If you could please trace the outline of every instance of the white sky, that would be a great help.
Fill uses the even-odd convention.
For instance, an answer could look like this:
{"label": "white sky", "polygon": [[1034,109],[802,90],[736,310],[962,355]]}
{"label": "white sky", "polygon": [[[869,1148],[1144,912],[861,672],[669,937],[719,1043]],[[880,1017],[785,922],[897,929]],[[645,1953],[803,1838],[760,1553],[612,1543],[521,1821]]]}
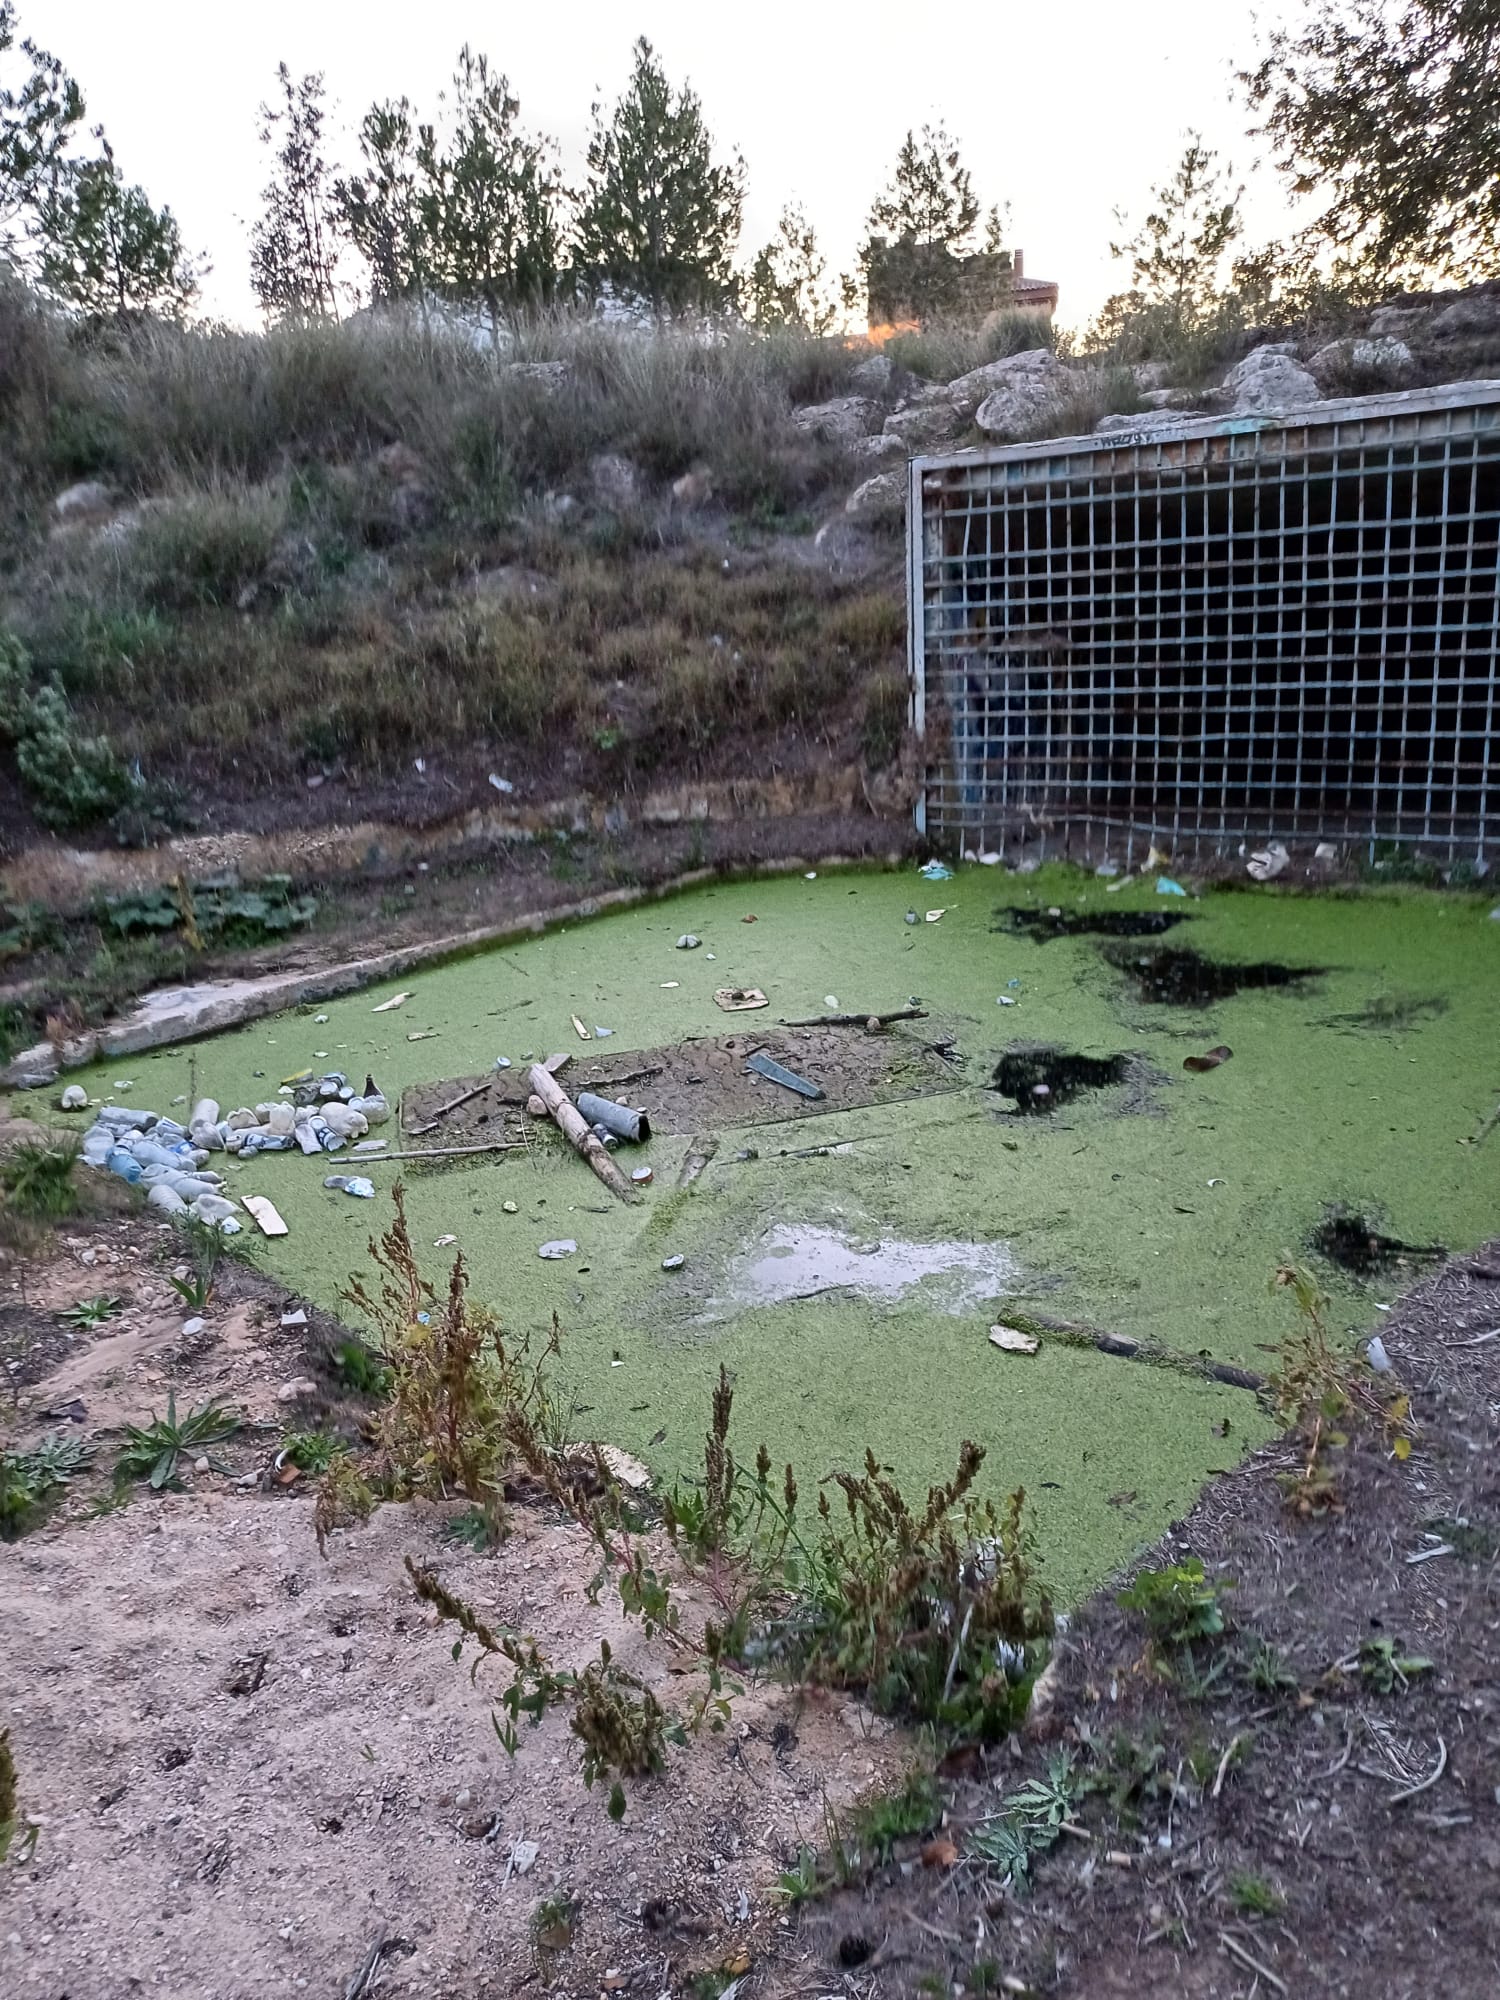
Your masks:
{"label": "white sky", "polygon": [[649,35],[674,81],[691,80],[720,145],[742,150],[750,173],[742,252],[768,238],[787,199],[803,201],[833,271],[849,265],[864,217],[907,127],[942,118],[959,140],[982,202],[1007,201],[1028,273],[1061,283],[1060,320],[1079,325],[1124,278],[1107,254],[1114,208],[1141,215],[1151,186],[1171,171],[1186,127],[1196,126],[1249,184],[1246,233],[1257,239],[1280,233],[1287,213],[1270,170],[1257,173],[1232,77],[1254,54],[1256,22],[1281,11],[1276,0],[1052,0],[1052,4],[959,0],[944,10],[928,1],[747,0],[715,8],[699,0],[561,0],[523,7],[479,7],[462,0],[260,0],[248,7],[213,7],[196,0],[20,0],[21,28],[61,57],[84,88],[91,122],[104,121],[122,170],[177,213],[189,247],[212,257],[203,306],[226,318],[253,323],[246,237],[268,166],[256,137],[257,105],[272,92],[276,62],[326,73],[337,163],[355,164],[354,128],[372,100],[404,94],[429,113],[466,39],[508,74],[526,124],[559,140],[565,172],[578,173],[595,94],[612,101],[626,78],[634,36]]}

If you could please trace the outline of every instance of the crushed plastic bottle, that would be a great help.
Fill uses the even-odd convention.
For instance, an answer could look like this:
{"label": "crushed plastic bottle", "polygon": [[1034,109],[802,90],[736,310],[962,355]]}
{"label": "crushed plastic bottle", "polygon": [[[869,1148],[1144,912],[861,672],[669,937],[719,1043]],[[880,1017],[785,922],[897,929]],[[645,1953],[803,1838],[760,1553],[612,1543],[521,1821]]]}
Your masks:
{"label": "crushed plastic bottle", "polygon": [[940,860],[931,860],[917,871],[923,879],[933,882],[949,880],[953,878],[953,870]]}
{"label": "crushed plastic bottle", "polygon": [[143,1167],[133,1153],[117,1145],[109,1154],[105,1163],[108,1170],[132,1185],[138,1184],[142,1177]]}
{"label": "crushed plastic bottle", "polygon": [[326,1188],[334,1189],[359,1198],[373,1198],[375,1194],[374,1183],[362,1176],[352,1176],[334,1175],[326,1177],[323,1184]]}

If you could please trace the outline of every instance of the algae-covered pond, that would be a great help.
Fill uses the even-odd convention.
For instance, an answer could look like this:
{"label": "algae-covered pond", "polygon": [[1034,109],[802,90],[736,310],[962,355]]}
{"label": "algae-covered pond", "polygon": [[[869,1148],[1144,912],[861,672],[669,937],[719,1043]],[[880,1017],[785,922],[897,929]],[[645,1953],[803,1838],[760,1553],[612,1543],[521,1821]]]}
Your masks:
{"label": "algae-covered pond", "polygon": [[[1064,1597],[1086,1587],[1185,1509],[1198,1485],[1267,1433],[1248,1392],[1046,1339],[1031,1358],[998,1351],[987,1338],[994,1319],[1033,1312],[1262,1371],[1289,1313],[1268,1282],[1284,1254],[1304,1255],[1330,1214],[1356,1214],[1405,1244],[1472,1247],[1500,1221],[1500,1142],[1468,1144],[1500,1096],[1500,930],[1485,899],[1410,891],[1310,897],[1247,889],[1182,900],[1056,868],[1020,879],[975,866],[937,884],[909,869],[723,884],[562,930],[171,1051],[127,1059],[81,1079],[103,1099],[163,1110],[195,1088],[228,1108],[273,1097],[282,1078],[310,1066],[373,1074],[387,1094],[563,1050],[615,1059],[704,1037],[746,1036],[828,1010],[889,1011],[919,999],[930,1018],[891,1027],[936,1075],[920,1094],[791,1117],[787,1094],[763,1085],[753,1121],[712,1131],[719,1151],[689,1190],[675,1188],[693,1130],[680,1115],[643,1150],[656,1176],[638,1208],[618,1206],[550,1131],[535,1148],[430,1166],[272,1155],[225,1167],[231,1195],[269,1194],[291,1227],[263,1256],[289,1285],[332,1307],[403,1174],[419,1246],[456,1235],[483,1298],[515,1329],[541,1333],[558,1314],[579,1430],[639,1453],[664,1477],[699,1464],[711,1385],[722,1361],[736,1377],[736,1430],[746,1458],[762,1438],[809,1482],[872,1449],[915,1489],[950,1470],[963,1437],[984,1443],[994,1487],[1027,1486],[1052,1586]],[[1357,1277],[1321,1263],[1339,1329],[1368,1330],[1417,1265]],[[1035,1046],[1094,1059],[1075,1095],[1063,1071],[1011,1061],[1006,1096],[989,1087],[1000,1062]],[[330,1170],[368,1172],[378,1199],[362,1202],[321,1186]],[[721,988],[764,988],[764,1013],[725,1015],[712,996]],[[571,1018],[614,1031],[583,1050]],[[543,1261],[541,1243],[573,1238],[576,1255]],[[1221,980],[1223,964],[1292,975]],[[1116,935],[1100,937],[1070,921],[1104,914]],[[373,1011],[404,986],[412,994],[397,1011]],[[1184,919],[1161,933],[1128,917]],[[622,1094],[650,1107],[650,1080]],[[1197,1072],[1183,1063],[1230,1049]]]}

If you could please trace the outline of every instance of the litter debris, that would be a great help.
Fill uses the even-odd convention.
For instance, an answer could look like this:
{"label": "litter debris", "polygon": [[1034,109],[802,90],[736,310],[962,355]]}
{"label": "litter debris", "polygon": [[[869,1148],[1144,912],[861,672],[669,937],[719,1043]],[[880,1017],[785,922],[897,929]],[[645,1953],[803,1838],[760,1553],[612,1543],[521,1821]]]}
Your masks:
{"label": "litter debris", "polygon": [[409,1032],[406,1038],[409,1043],[413,1043],[438,1037],[441,1031],[429,1029]]}
{"label": "litter debris", "polygon": [[494,773],[490,773],[488,779],[489,784],[499,793],[506,795],[512,794],[516,788],[512,782]]}
{"label": "litter debris", "polygon": [[506,1070],[512,1066],[511,1059],[504,1056],[499,1056],[494,1061],[493,1068],[498,1072]]}
{"label": "litter debris", "polygon": [[288,1226],[273,1204],[268,1198],[252,1195],[243,1197],[243,1205],[255,1221],[262,1234],[268,1237],[280,1237],[289,1234]]}
{"label": "litter debris", "polygon": [[613,1163],[601,1142],[546,1066],[534,1063],[528,1071],[528,1082],[534,1101],[540,1100],[544,1115],[549,1115],[602,1182],[623,1201],[633,1200],[633,1191]]}
{"label": "litter debris", "polygon": [[685,1255],[678,1253],[663,1259],[661,1265],[662,1272],[674,1272],[683,1268],[685,1264]]}
{"label": "litter debris", "polygon": [[383,1153],[389,1145],[389,1141],[385,1139],[366,1139],[356,1142],[352,1148],[354,1155],[367,1156]]}
{"label": "litter debris", "polygon": [[601,1039],[612,1037],[616,1031],[612,1028],[599,1026],[596,1025],[593,1031],[594,1037]]}
{"label": "litter debris", "polygon": [[447,1233],[434,1240],[434,1248],[440,1249],[454,1245],[458,1240],[455,1234]]}
{"label": "litter debris", "polygon": [[371,1011],[377,1014],[395,1010],[400,1007],[413,996],[410,989],[399,993],[388,1000],[375,1006]]}
{"label": "litter debris", "polygon": [[572,1025],[580,1039],[587,1041],[593,1039],[590,1032],[575,1013],[571,1018]]}
{"label": "litter debris", "polygon": [[797,1075],[762,1052],[757,1052],[747,1059],[746,1068],[803,1097],[814,1101],[823,1099],[825,1095],[823,1088]]}
{"label": "litter debris", "polygon": [[1391,1373],[1392,1364],[1381,1339],[1378,1335],[1372,1337],[1366,1345],[1366,1358],[1373,1370],[1379,1374]]}
{"label": "litter debris", "polygon": [[1191,1072],[1200,1073],[1210,1071],[1231,1057],[1233,1051],[1226,1045],[1217,1045],[1205,1054],[1190,1056],[1184,1059],[1183,1068]]}
{"label": "litter debris", "polygon": [[1290,855],[1281,842],[1270,842],[1265,849],[1253,852],[1247,863],[1247,871],[1251,878],[1260,882],[1271,880],[1283,873],[1290,863]]}
{"label": "litter debris", "polygon": [[205,1330],[207,1323],[202,1316],[193,1316],[183,1321],[181,1330],[183,1337],[191,1339]]}
{"label": "litter debris", "polygon": [[649,1185],[654,1180],[654,1173],[652,1168],[648,1166],[643,1166],[632,1170],[630,1178],[633,1184],[637,1186]]}
{"label": "litter debris", "polygon": [[1120,873],[1119,864],[1110,858],[1105,858],[1094,870],[1096,877],[1108,879],[1118,877]]}
{"label": "litter debris", "polygon": [[1159,876],[1157,881],[1156,888],[1157,893],[1178,896],[1186,896],[1187,892],[1182,886],[1173,879],[1165,876]]}
{"label": "litter debris", "polygon": [[552,1261],[561,1260],[576,1254],[578,1245],[574,1239],[559,1239],[543,1243],[539,1248],[538,1254],[541,1259]]}
{"label": "litter debris", "polygon": [[952,879],[954,871],[940,860],[931,860],[919,868],[918,873],[923,879],[936,882]]}
{"label": "litter debris", "polygon": [[669,981],[661,982],[661,990],[677,990],[680,986],[680,982],[675,980]]}
{"label": "litter debris", "polygon": [[714,1001],[724,1012],[753,1011],[766,1007],[769,1003],[763,989],[726,988],[715,990]]}
{"label": "litter debris", "polygon": [[502,1205],[504,1213],[513,1214],[518,1213],[518,1204],[511,1200],[506,1200]]}
{"label": "litter debris", "polygon": [[1162,852],[1153,844],[1149,849],[1147,857],[1144,863],[1142,872],[1152,872],[1170,864],[1170,855]]}
{"label": "litter debris", "polygon": [[590,1127],[599,1127],[616,1137],[635,1144],[650,1140],[651,1130],[647,1113],[590,1092],[580,1092],[577,1101],[578,1113]]}
{"label": "litter debris", "polygon": [[758,917],[754,914],[747,914],[742,917],[741,922],[745,924],[752,924],[758,921]]}
{"label": "litter debris", "polygon": [[290,1311],[283,1312],[280,1318],[280,1325],[282,1329],[287,1330],[306,1326],[309,1321],[305,1309],[298,1308]]}
{"label": "litter debris", "polygon": [[510,1859],[516,1873],[522,1875],[527,1874],[534,1864],[539,1854],[539,1846],[537,1842],[529,1840],[517,1840],[513,1846]]}
{"label": "litter debris", "polygon": [[327,1188],[342,1191],[349,1195],[361,1198],[373,1198],[375,1194],[374,1184],[365,1177],[333,1175],[325,1178],[323,1184]]}
{"label": "litter debris", "polygon": [[825,995],[824,1005],[831,1010],[837,1010],[840,1004],[837,997],[833,995]]}
{"label": "litter debris", "polygon": [[1314,859],[1321,862],[1333,862],[1339,860],[1339,849],[1335,843],[1324,841],[1317,844],[1314,850]]}
{"label": "litter debris", "polygon": [[327,1024],[330,1018],[327,1013],[320,1013],[314,1016],[315,1023],[320,1025]]}
{"label": "litter debris", "polygon": [[903,921],[909,926],[915,926],[919,921],[917,913],[914,908],[908,908]]}
{"label": "litter debris", "polygon": [[1008,1007],[1012,1007],[1018,1004],[1016,1000],[1013,996],[1007,994],[1003,994],[997,997],[997,1005]]}
{"label": "litter debris", "polygon": [[691,933],[685,933],[677,941],[676,948],[680,950],[690,950],[699,948],[702,942],[701,938]]}
{"label": "litter debris", "polygon": [[88,1098],[86,1090],[80,1085],[73,1084],[66,1087],[59,1098],[60,1108],[67,1111],[87,1108]]}
{"label": "litter debris", "polygon": [[806,871],[804,879],[814,882],[817,878],[817,871]]}
{"label": "litter debris", "polygon": [[989,1338],[991,1344],[1004,1351],[1028,1355],[1035,1354],[1039,1348],[1039,1338],[1022,1330],[998,1322],[990,1327]]}
{"label": "litter debris", "polygon": [[928,923],[935,923],[941,920],[945,913],[945,908],[939,908],[930,910],[925,913],[925,921]]}

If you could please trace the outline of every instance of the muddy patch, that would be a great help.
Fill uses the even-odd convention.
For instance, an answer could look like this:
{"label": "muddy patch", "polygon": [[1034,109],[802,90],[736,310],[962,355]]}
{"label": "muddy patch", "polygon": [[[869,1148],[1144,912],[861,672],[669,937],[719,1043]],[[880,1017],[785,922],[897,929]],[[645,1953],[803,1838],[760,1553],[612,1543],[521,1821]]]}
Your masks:
{"label": "muddy patch", "polygon": [[1245,991],[1299,989],[1306,981],[1323,976],[1326,967],[1295,967],[1271,961],[1236,963],[1213,960],[1187,948],[1169,947],[1150,952],[1137,952],[1124,945],[1104,948],[1105,959],[1129,980],[1143,1000],[1161,1005],[1203,1008]]}
{"label": "muddy patch", "polygon": [[[691,1134],[703,1130],[820,1115],[930,1095],[956,1087],[962,1081],[961,1060],[933,1022],[924,1021],[872,1035],[862,1028],[769,1029],[714,1038],[693,1038],[679,1044],[609,1057],[587,1056],[570,1063],[559,1079],[572,1097],[585,1090],[645,1109],[657,1134]],[[411,1087],[402,1100],[402,1133],[413,1146],[436,1148],[468,1144],[519,1142],[525,1120],[524,1067],[490,1076],[459,1077]],[[759,1053],[818,1087],[823,1096],[813,1101],[746,1068],[748,1058]]]}
{"label": "muddy patch", "polygon": [[1443,1259],[1448,1254],[1445,1245],[1412,1245],[1381,1233],[1362,1215],[1335,1212],[1328,1215],[1312,1234],[1312,1248],[1343,1270],[1358,1276],[1378,1275],[1406,1264],[1431,1262]]}
{"label": "muddy patch", "polygon": [[1374,1033],[1398,1033],[1441,1017],[1448,1009],[1448,1000],[1443,996],[1395,993],[1378,995],[1360,1009],[1325,1017],[1321,1025],[1347,1030],[1359,1030]]}
{"label": "muddy patch", "polygon": [[1018,1112],[1025,1115],[1046,1115],[1087,1093],[1123,1084],[1129,1080],[1129,1061],[1126,1056],[1092,1057],[1050,1048],[1012,1050],[996,1065],[990,1087],[1001,1096],[1012,1099]]}
{"label": "muddy patch", "polygon": [[709,1299],[702,1318],[718,1321],[738,1311],[816,1298],[831,1293],[851,1292],[874,1301],[894,1305],[914,1295],[928,1308],[957,1316],[1009,1291],[1019,1274],[1019,1264],[1005,1243],[921,1242],[894,1237],[861,1237],[828,1225],[776,1223],[728,1263],[721,1294]]}
{"label": "muddy patch", "polygon": [[1067,912],[1058,907],[1000,906],[996,911],[997,922],[990,927],[994,932],[1025,937],[1037,943],[1078,936],[1098,936],[1121,939],[1162,935],[1192,918],[1186,912],[1166,911],[1136,912],[1111,910]]}

